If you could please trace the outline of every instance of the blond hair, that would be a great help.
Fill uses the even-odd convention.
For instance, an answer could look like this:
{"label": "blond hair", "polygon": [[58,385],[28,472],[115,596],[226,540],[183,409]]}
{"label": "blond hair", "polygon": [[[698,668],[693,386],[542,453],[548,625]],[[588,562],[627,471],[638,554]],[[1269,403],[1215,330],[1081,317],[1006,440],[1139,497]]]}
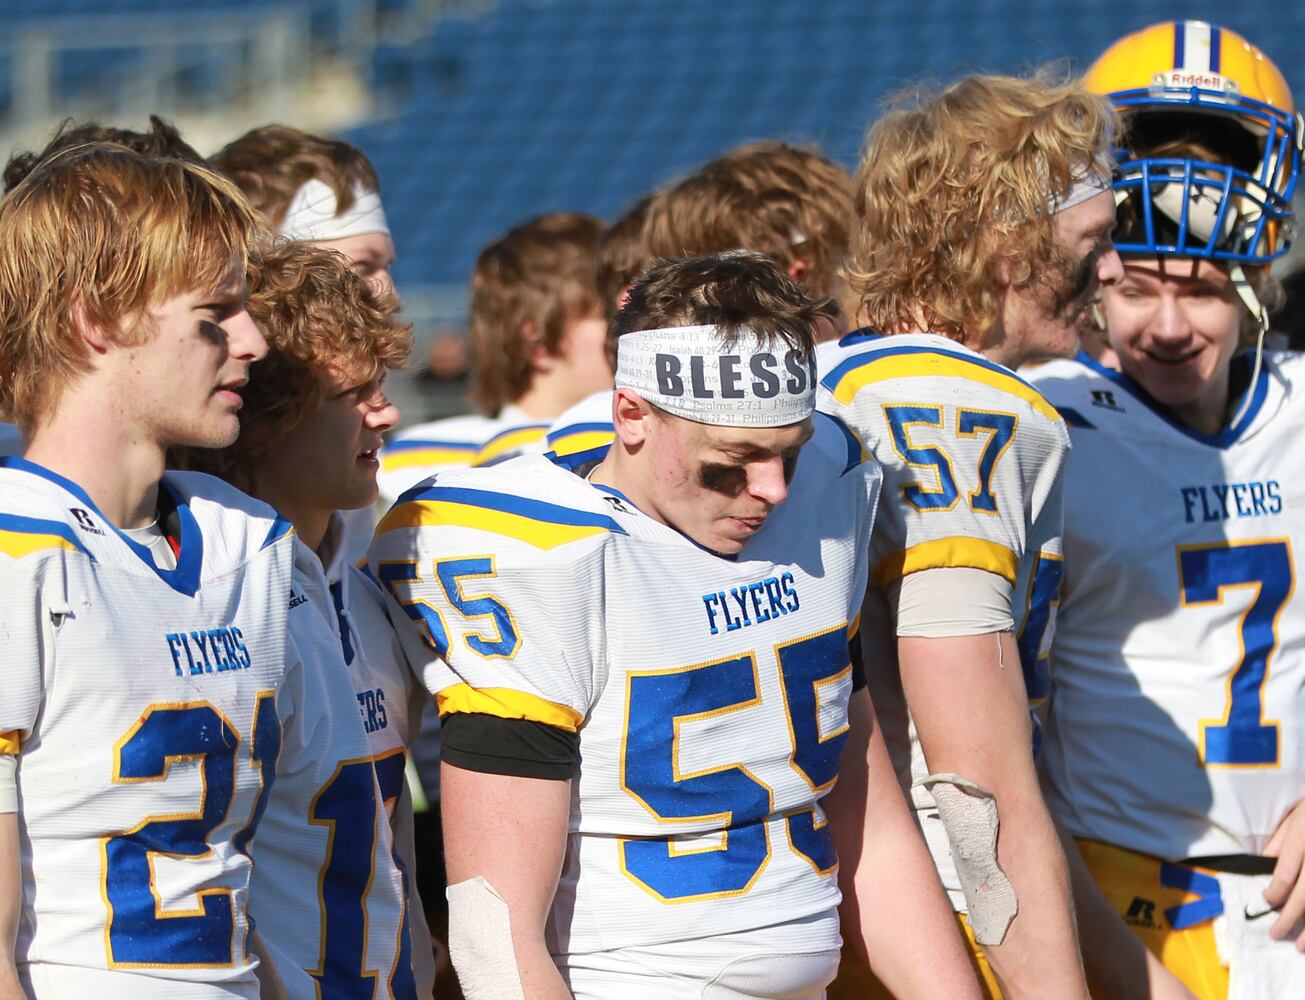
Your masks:
{"label": "blond hair", "polygon": [[68,382],[91,368],[91,353],[78,328],[81,322],[98,328],[120,345],[144,343],[154,332],[147,313],[165,300],[186,293],[218,288],[245,267],[256,226],[254,214],[234,184],[204,167],[174,159],[153,159],[115,145],[94,144],[62,152],[38,164],[0,203],[0,411],[25,431],[47,414]]}
{"label": "blond hair", "polygon": [[772,141],[762,141],[741,146],[717,158],[665,191],[651,204],[644,230],[645,252],[652,258],[673,258],[736,249],[766,253],[787,270],[800,261],[808,268],[801,281],[814,296],[830,295],[837,290],[838,273],[848,249],[854,219],[851,180],[846,171],[813,149]]}
{"label": "blond hair", "polygon": [[268,459],[277,442],[326,401],[328,390],[339,380],[351,385],[362,385],[404,365],[411,347],[411,326],[397,319],[398,302],[391,292],[377,290],[351,269],[343,255],[304,243],[290,242],[266,248],[250,260],[248,310],[268,343],[269,355],[252,368],[251,381],[244,391],[240,435],[234,444],[222,450],[182,449],[174,456],[177,465],[215,474],[249,493],[257,493],[257,469]]}
{"label": "blond hair", "polygon": [[533,375],[529,348],[539,342],[549,354],[558,355],[567,323],[602,312],[596,280],[596,256],[598,240],[605,226],[594,216],[558,212],[535,217],[488,244],[479,254],[472,277],[469,334],[475,374],[474,398],[485,413],[494,414],[529,390]]}
{"label": "blond hair", "polygon": [[1110,171],[1110,140],[1116,129],[1116,115],[1105,99],[1086,90],[1078,81],[1058,81],[1045,71],[1029,79],[998,76],[966,76],[937,95],[902,94],[869,131],[855,180],[855,204],[860,218],[846,272],[867,323],[878,331],[929,330],[962,342],[987,332],[998,320],[1003,286],[1025,287],[1041,279],[1046,267],[1065,269],[1064,255],[1054,240],[1050,200],[1064,195],[1083,170]]}
{"label": "blond hair", "polygon": [[379,179],[371,162],[360,149],[344,141],[326,138],[283,125],[271,124],[251,130],[229,144],[210,158],[210,164],[235,182],[272,227],[278,229],[283,225],[289,207],[299,189],[310,180],[318,180],[330,187],[335,196],[338,215],[349,210],[355,202],[355,186],[373,193],[380,193]]}

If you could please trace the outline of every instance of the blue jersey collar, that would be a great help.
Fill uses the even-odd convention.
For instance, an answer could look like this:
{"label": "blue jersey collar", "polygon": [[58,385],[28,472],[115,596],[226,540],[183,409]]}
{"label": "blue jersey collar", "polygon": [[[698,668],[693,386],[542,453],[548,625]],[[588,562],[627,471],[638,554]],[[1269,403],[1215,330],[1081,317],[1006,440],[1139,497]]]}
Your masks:
{"label": "blue jersey collar", "polygon": [[148,567],[165,583],[177,592],[191,598],[198,592],[203,558],[203,539],[196,520],[183,498],[165,478],[159,485],[175,508],[178,520],[179,548],[176,567],[169,570],[157,566],[149,549],[126,535],[103,514],[82,487],[70,480],[36,463],[15,456],[0,459],[0,467],[16,469],[40,477],[62,488],[92,512]]}

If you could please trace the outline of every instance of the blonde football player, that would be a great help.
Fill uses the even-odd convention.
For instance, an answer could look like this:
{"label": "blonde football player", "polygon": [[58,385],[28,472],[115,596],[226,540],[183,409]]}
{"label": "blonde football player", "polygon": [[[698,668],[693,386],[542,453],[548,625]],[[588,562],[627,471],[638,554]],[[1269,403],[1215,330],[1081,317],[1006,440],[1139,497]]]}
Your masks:
{"label": "blonde football player", "polygon": [[375,586],[344,557],[341,513],[375,503],[380,436],[399,419],[382,388],[386,373],[402,364],[410,348],[410,328],[396,318],[394,297],[352,272],[343,256],[299,242],[260,252],[250,270],[249,309],[270,347],[247,389],[240,439],[225,451],[190,451],[185,464],[217,474],[281,511],[294,525],[300,542],[289,626],[308,674],[293,718],[288,718],[278,772],[252,852],[255,870],[251,891],[263,996],[296,1000],[369,994],[376,982],[387,982],[394,997],[430,996],[433,975],[428,931],[412,890],[412,800],[404,781],[405,749],[413,740],[425,698],[402,657]]}
{"label": "blonde football player", "polygon": [[1305,996],[1305,878],[1305,630],[1296,603],[1305,537],[1305,491],[1295,470],[1303,412],[1299,389],[1305,370],[1300,355],[1260,351],[1257,343],[1278,290],[1266,273],[1269,262],[1286,252],[1302,138],[1288,85],[1265,55],[1231,31],[1198,21],[1155,25],[1115,43],[1093,66],[1086,80],[1131,114],[1126,155],[1114,185],[1122,200],[1115,240],[1124,259],[1124,278],[1103,295],[1107,333],[1123,373],[1082,358],[1038,370],[1035,384],[1067,415],[1074,447],[1066,473],[1063,595],[1048,589],[1033,611],[1059,598],[1054,656],[1056,684],[1042,760],[1050,805],[1073,835],[1109,908],[1081,916],[1086,957],[1101,967],[1102,991],[1113,997],[1144,996],[1144,983],[1127,974],[1139,959],[1115,944],[1125,924],[1195,995],[1207,999]]}
{"label": "blonde football player", "polygon": [[444,723],[443,798],[453,958],[469,998],[817,998],[838,963],[840,886],[848,895],[846,933],[865,943],[879,972],[901,996],[977,996],[977,988],[937,880],[899,791],[848,647],[864,586],[865,544],[878,486],[878,470],[838,421],[814,414],[814,331],[835,307],[806,298],[778,266],[760,255],[737,252],[660,264],[637,283],[613,327],[619,353],[613,409],[618,441],[586,481],[537,456],[441,476],[390,511],[372,546],[370,565],[393,599],[392,614],[411,619],[404,642],[438,700]]}
{"label": "blonde football player", "polygon": [[164,472],[165,453],[174,446],[223,447],[236,439],[242,387],[267,346],[245,309],[244,269],[255,218],[237,188],[201,166],[140,156],[119,146],[90,145],[44,159],[0,205],[0,404],[24,432],[24,456],[0,461],[0,623],[5,649],[0,722],[0,996],[202,999],[258,996],[247,911],[251,870],[247,849],[275,774],[280,732],[277,705],[287,670],[286,620],[293,556],[291,527],[271,510],[211,477]]}
{"label": "blonde football player", "polygon": [[[1029,707],[1048,693],[1036,656],[1047,622],[1025,621],[1026,594],[1053,584],[1060,562],[1060,476],[1069,441],[1064,422],[1050,405],[1012,370],[1031,360],[1073,353],[1101,284],[1120,277],[1120,262],[1109,241],[1114,215],[1108,150],[1114,116],[1106,102],[1074,83],[977,75],[900,104],[872,126],[855,182],[859,223],[847,272],[868,327],[841,340],[841,356],[822,381],[821,407],[841,417],[885,465],[885,485],[871,543],[871,584],[866,607],[867,675],[942,878],[980,954],[988,989],[1014,997],[1085,997],[1065,857],[1037,784]],[[1021,649],[1032,650],[1021,673]]]}

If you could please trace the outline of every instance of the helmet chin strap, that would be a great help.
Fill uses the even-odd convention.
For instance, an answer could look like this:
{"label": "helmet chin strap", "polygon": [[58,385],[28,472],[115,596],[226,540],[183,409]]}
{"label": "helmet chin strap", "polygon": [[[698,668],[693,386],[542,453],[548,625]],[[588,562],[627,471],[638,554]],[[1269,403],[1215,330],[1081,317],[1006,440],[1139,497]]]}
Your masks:
{"label": "helmet chin strap", "polygon": [[1231,263],[1228,270],[1229,275],[1239,296],[1256,321],[1257,333],[1254,362],[1251,377],[1242,401],[1230,424],[1233,428],[1238,424],[1250,406],[1262,367],[1264,341],[1269,327],[1268,313],[1258,297],[1241,264]]}

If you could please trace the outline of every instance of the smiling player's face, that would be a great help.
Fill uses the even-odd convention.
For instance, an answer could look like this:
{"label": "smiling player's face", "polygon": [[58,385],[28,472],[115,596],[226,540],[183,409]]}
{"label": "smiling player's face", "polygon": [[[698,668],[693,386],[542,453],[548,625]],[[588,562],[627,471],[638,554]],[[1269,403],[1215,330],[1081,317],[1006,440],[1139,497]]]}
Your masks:
{"label": "smiling player's face", "polygon": [[760,529],[772,511],[785,500],[801,448],[811,436],[813,428],[810,418],[795,424],[772,428],[726,427],[699,423],[657,410],[649,418],[645,442],[650,478],[646,491],[655,516],[705,548],[724,555],[737,554]]}
{"label": "smiling player's face", "polygon": [[1123,370],[1155,398],[1197,429],[1217,428],[1222,424],[1228,396],[1229,368],[1236,351],[1246,311],[1226,269],[1212,261],[1187,258],[1143,258],[1127,260],[1123,280],[1106,290],[1103,301],[1109,339]]}

